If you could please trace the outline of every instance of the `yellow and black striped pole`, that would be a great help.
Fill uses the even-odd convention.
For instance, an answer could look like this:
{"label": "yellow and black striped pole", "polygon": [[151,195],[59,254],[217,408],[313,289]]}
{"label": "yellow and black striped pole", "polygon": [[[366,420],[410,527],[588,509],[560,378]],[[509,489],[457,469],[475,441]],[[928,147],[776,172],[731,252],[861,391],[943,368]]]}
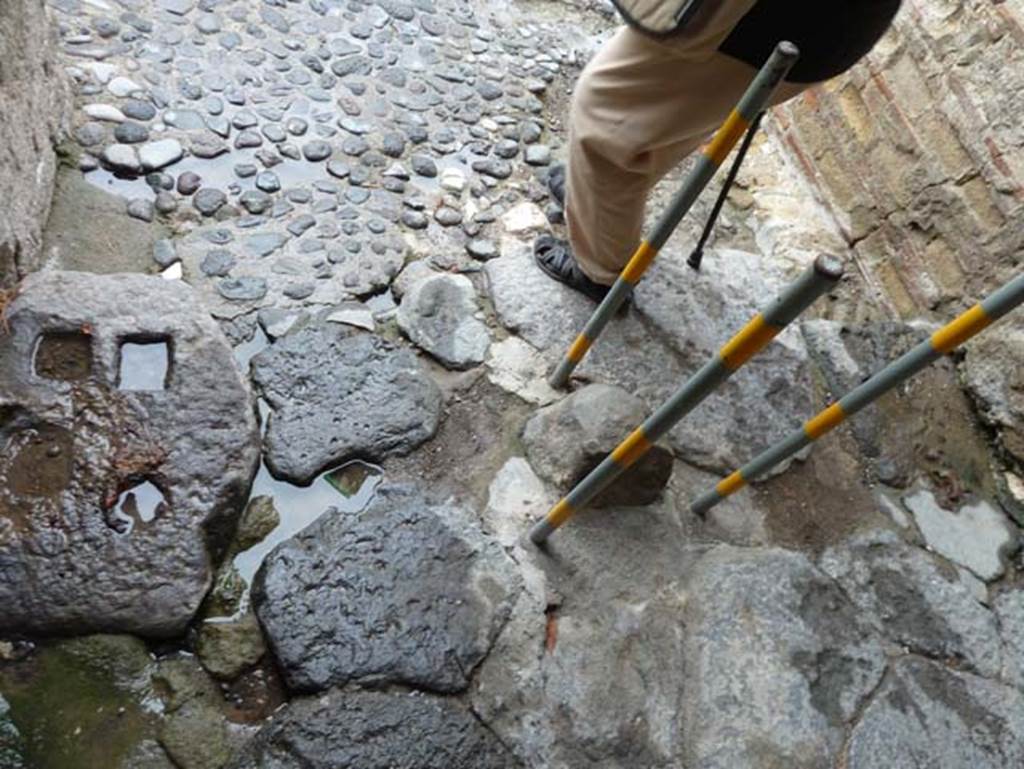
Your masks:
{"label": "yellow and black striped pole", "polygon": [[805,447],[904,381],[952,350],[1019,305],[1024,301],[1024,274],[1016,278],[939,330],[808,421],[801,428],[722,480],[717,485],[700,496],[691,506],[691,511],[701,516],[725,498]]}
{"label": "yellow and black striped pole", "polygon": [[716,133],[712,141],[704,147],[695,166],[672,201],[655,226],[649,238],[641,242],[622,272],[573,343],[549,379],[552,387],[561,388],[566,385],[572,373],[648,268],[653,260],[739,140],[770,102],[773,93],[800,56],[796,46],[788,42],[780,42],[752,82],[736,107]]}
{"label": "yellow and black striped pole", "polygon": [[836,284],[842,274],[842,264],[834,257],[821,255],[803,275],[781,293],[766,309],[759,313],[725,344],[714,358],[707,363],[635,430],[596,468],[581,481],[531,529],[529,536],[534,543],[540,545],[574,513],[581,509],[629,467],[642,457],[649,448],[746,362],[761,350],[784,328],[820,296]]}

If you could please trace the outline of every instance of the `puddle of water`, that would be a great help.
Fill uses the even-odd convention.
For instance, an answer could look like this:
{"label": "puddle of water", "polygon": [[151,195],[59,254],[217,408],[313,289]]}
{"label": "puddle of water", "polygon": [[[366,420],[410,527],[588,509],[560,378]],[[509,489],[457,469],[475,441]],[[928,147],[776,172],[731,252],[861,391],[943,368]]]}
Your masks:
{"label": "puddle of water", "polygon": [[167,378],[170,365],[170,353],[168,341],[157,341],[155,342],[123,342],[120,348],[120,360],[118,382],[118,389],[133,391],[153,391],[166,389]]}
{"label": "puddle of water", "polygon": [[91,372],[92,361],[91,338],[86,334],[79,332],[61,332],[42,335],[36,345],[33,357],[33,371],[40,377],[62,381],[79,381],[87,378]]}
{"label": "puddle of water", "polygon": [[454,154],[435,159],[438,174],[434,177],[426,177],[413,174],[409,184],[421,194],[432,196],[439,196],[445,194],[450,194],[448,190],[442,188],[440,182],[446,170],[455,170],[460,172],[467,187],[475,175],[468,162]]}
{"label": "puddle of water", "polygon": [[315,521],[330,508],[352,513],[361,511],[370,503],[383,477],[380,467],[356,460],[324,473],[305,488],[273,478],[263,462],[252,487],[251,497],[271,496],[280,517],[280,524],[263,541],[236,556],[232,564],[240,575],[249,585],[266,555],[278,544],[299,532]]}
{"label": "puddle of water", "polygon": [[148,523],[155,519],[160,507],[166,505],[166,501],[161,491],[149,481],[145,481],[121,493],[114,508],[110,511],[108,520],[110,524],[118,533],[125,534],[131,533],[137,522]]}
{"label": "puddle of water", "polygon": [[85,181],[108,193],[127,199],[137,199],[155,200],[155,191],[146,182],[143,176],[133,177],[119,176],[101,167],[84,174]]}
{"label": "puddle of water", "polygon": [[9,489],[17,496],[49,497],[60,493],[70,484],[72,471],[72,436],[67,430],[53,425],[39,425],[22,431],[13,436],[4,449],[4,454],[12,458],[5,474]]}
{"label": "puddle of water", "polygon": [[[25,661],[0,664],[0,691],[11,706],[10,716],[25,742],[25,766],[37,769],[74,769],[78,767],[119,767],[142,738],[155,735],[155,723],[143,706],[141,693],[131,691],[101,666],[100,660],[91,663],[58,647],[45,647]],[[0,749],[0,766],[4,754]]]}

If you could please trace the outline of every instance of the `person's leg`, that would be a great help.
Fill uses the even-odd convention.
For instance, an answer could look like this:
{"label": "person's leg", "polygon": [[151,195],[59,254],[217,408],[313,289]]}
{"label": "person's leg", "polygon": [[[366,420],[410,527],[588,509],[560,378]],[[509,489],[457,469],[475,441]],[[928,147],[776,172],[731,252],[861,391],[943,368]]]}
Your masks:
{"label": "person's leg", "polygon": [[[755,68],[715,51],[721,39],[712,35],[696,44],[687,38],[655,40],[624,27],[601,50],[580,77],[572,103],[565,211],[572,252],[581,271],[592,280],[602,285],[612,284],[640,241],[646,198],[657,181],[702,143],[721,124],[756,74]],[[784,84],[777,94],[776,103],[790,97],[807,87]]]}

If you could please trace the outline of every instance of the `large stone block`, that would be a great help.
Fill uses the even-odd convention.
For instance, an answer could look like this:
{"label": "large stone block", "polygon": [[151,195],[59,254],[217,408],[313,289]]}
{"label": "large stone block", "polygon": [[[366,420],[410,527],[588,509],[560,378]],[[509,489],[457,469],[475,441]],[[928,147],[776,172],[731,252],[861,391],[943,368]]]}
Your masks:
{"label": "large stone block", "polygon": [[435,435],[440,418],[442,399],[440,390],[413,353],[366,332],[349,331],[338,324],[328,323],[308,326],[284,337],[252,360],[252,376],[272,410],[266,433],[266,462],[275,476],[306,485],[319,473],[333,465],[355,458],[379,459],[392,454],[406,454]]}
{"label": "large stone block", "polygon": [[235,769],[333,769],[340,766],[373,769],[388,767],[445,767],[449,769],[513,769],[520,765],[495,736],[468,711],[453,700],[425,694],[367,692],[335,690],[321,697],[297,699],[273,718],[230,766]]}
{"label": "large stone block", "polygon": [[54,145],[66,131],[70,105],[70,95],[62,69],[57,62],[56,40],[42,0],[5,0],[0,6],[0,116],[0,199],[4,209],[0,219],[0,289],[17,281],[19,266],[23,272],[33,268],[41,242],[41,232],[48,216],[57,162]]}
{"label": "large stone block", "polygon": [[0,504],[0,632],[39,633],[129,632],[149,636],[175,636],[184,631],[212,580],[212,562],[243,503],[259,456],[259,438],[250,389],[236,370],[228,342],[185,284],[144,276],[55,272],[30,275],[8,313],[9,334],[0,335]]}
{"label": "large stone block", "polygon": [[464,690],[475,667],[483,660],[506,620],[520,585],[511,560],[495,542],[479,533],[467,512],[453,503],[434,505],[407,486],[380,489],[375,503],[356,519],[332,511],[272,552],[257,575],[254,590],[255,608],[291,689],[314,692],[352,681],[407,684],[442,692]]}
{"label": "large stone block", "polygon": [[[536,472],[564,492],[580,481],[613,451],[647,416],[642,400],[620,388],[608,385],[594,384],[577,391],[558,403],[538,411],[526,424],[523,437],[529,459]],[[671,476],[673,460],[671,452],[663,447],[655,445],[594,500],[595,506],[650,504],[658,498]]]}

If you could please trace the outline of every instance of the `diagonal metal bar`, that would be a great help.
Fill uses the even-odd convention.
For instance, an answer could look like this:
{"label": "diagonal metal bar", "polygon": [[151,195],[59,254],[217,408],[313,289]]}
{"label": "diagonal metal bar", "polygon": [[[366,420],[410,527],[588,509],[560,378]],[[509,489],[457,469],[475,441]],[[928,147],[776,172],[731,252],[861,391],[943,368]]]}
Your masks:
{"label": "diagonal metal bar", "polygon": [[843,272],[841,263],[834,257],[821,255],[803,275],[787,288],[765,309],[759,313],[725,344],[717,354],[697,372],[560,501],[530,531],[530,539],[539,546],[553,532],[645,454],[647,450],[746,362],[760,351],[807,307],[836,284]]}
{"label": "diagonal metal bar", "polygon": [[557,389],[565,386],[574,370],[640,279],[677,226],[747,129],[768,104],[775,90],[797,60],[799,52],[791,42],[780,42],[752,82],[735,108],[700,155],[696,164],[646,240],[642,241],[622,272],[548,380]]}
{"label": "diagonal metal bar", "polygon": [[809,420],[799,429],[720,481],[717,485],[700,496],[691,506],[691,511],[702,516],[727,497],[828,432],[887,392],[952,350],[1019,305],[1024,302],[1024,275],[1020,275],[923,341]]}
{"label": "diagonal metal bar", "polygon": [[703,256],[704,248],[711,234],[730,191],[763,120],[765,113],[761,112],[757,116],[747,131],[745,136],[705,225],[697,244],[687,260],[687,264],[695,270],[699,270]]}

